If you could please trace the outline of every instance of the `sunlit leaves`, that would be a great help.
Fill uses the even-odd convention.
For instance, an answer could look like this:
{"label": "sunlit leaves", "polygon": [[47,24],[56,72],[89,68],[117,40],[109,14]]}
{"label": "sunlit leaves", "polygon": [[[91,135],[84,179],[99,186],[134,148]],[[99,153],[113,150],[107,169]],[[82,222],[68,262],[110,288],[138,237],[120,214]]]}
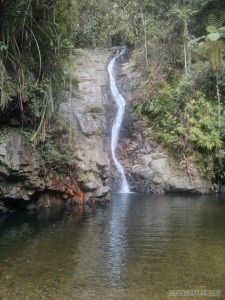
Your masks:
{"label": "sunlit leaves", "polygon": [[207,38],[211,41],[214,42],[218,40],[220,40],[218,39],[222,36],[217,32],[209,34],[208,34]]}
{"label": "sunlit leaves", "polygon": [[214,105],[205,99],[204,95],[200,94],[199,93],[199,97],[190,101],[187,105],[187,113],[190,126],[187,130],[188,130],[189,139],[197,146],[210,151],[214,148],[220,148],[222,145],[222,141],[221,141],[217,126],[217,114],[215,105]]}

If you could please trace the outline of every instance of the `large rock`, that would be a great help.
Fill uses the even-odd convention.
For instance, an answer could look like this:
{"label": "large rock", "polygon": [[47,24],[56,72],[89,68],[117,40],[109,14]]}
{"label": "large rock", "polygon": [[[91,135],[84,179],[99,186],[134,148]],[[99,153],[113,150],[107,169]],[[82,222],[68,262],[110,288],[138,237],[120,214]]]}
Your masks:
{"label": "large rock", "polygon": [[[22,206],[30,205],[31,201],[37,202],[40,196],[47,193],[53,193],[60,198],[63,199],[65,204],[67,200],[72,200],[77,203],[82,203],[84,200],[84,194],[79,187],[75,176],[72,171],[69,175],[67,170],[63,170],[58,174],[43,166],[39,152],[33,150],[28,140],[22,135],[20,131],[15,129],[0,129],[5,133],[1,135],[0,158],[0,196],[3,204],[7,206],[12,203],[16,206],[24,205]],[[51,206],[51,201],[49,201],[48,206]]]}
{"label": "large rock", "polygon": [[109,185],[110,166],[109,153],[107,145],[106,133],[107,123],[105,111],[105,107],[107,99],[106,94],[106,87],[108,78],[107,71],[107,63],[110,53],[106,51],[88,51],[85,55],[78,58],[74,67],[74,76],[79,79],[78,88],[73,86],[72,92],[68,101],[64,102],[60,105],[60,112],[63,117],[67,118],[80,133],[78,140],[74,146],[74,150],[76,154],[76,172],[79,184],[85,192],[85,201],[91,199],[108,199],[110,190]]}
{"label": "large rock", "polygon": [[[2,135],[2,140],[0,148],[0,192],[2,198],[29,200],[36,190],[37,186],[41,188],[44,184],[43,180],[39,177],[40,169],[40,159],[37,154],[33,153],[28,144],[26,144],[24,139],[19,131],[15,130],[10,130],[4,135]],[[4,131],[6,132],[6,128]]]}
{"label": "large rock", "polygon": [[185,193],[202,194],[206,194],[211,192],[211,190],[210,186],[208,182],[202,179],[196,179],[193,181],[183,176],[184,177],[180,178],[176,176],[174,176],[169,179],[165,188],[165,192],[176,192]]}
{"label": "large rock", "polygon": [[42,207],[56,206],[64,204],[69,204],[82,203],[89,200],[103,200],[109,199],[109,193],[110,189],[109,184],[110,164],[108,153],[107,140],[105,136],[106,130],[106,121],[105,106],[107,99],[106,94],[107,76],[107,62],[108,58],[111,53],[106,51],[90,51],[77,58],[72,76],[79,80],[78,87],[75,85],[67,95],[67,101],[63,102],[60,107],[60,114],[69,120],[79,133],[79,137],[73,145],[76,158],[75,167],[68,168],[61,166],[56,173],[51,170],[51,165],[43,165],[40,154],[37,149],[34,151],[25,136],[22,136],[20,131],[14,128],[8,129],[2,129],[0,149],[0,195],[2,202],[0,206],[0,211],[5,211],[9,205],[22,206],[32,209],[37,206]]}

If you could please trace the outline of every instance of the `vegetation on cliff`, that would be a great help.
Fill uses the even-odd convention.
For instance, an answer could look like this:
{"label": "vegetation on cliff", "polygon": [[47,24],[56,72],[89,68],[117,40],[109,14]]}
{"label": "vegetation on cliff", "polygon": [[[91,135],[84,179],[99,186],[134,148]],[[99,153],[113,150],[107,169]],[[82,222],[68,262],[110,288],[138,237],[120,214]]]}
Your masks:
{"label": "vegetation on cliff", "polygon": [[[56,0],[52,1],[40,0],[19,0],[15,1],[5,0],[0,2],[0,103],[1,109],[0,113],[1,123],[23,128],[24,134],[29,137],[33,145],[39,141],[47,143],[42,144],[43,158],[52,161],[58,162],[60,156],[63,163],[65,160],[65,151],[61,152],[56,149],[60,147],[59,143],[54,147],[51,145],[60,137],[61,141],[61,127],[58,123],[50,124],[50,119],[54,121],[53,117],[63,96],[63,92],[67,87],[69,78],[65,67],[74,52],[74,43],[75,39],[74,28],[77,17],[77,12],[76,1],[65,0],[61,1]],[[58,138],[54,138],[52,127],[58,128]]]}
{"label": "vegetation on cliff", "polygon": [[[49,121],[57,109],[62,93],[70,79],[65,71],[65,65],[77,48],[88,47],[109,47],[117,45],[125,45],[142,49],[137,60],[137,66],[144,74],[144,79],[138,90],[134,107],[135,113],[146,117],[147,124],[151,129],[151,138],[169,148],[179,160],[183,169],[191,176],[193,162],[198,161],[203,175],[221,181],[225,178],[224,164],[225,160],[224,142],[225,138],[225,86],[224,82],[225,68],[225,6],[222,0],[168,0],[160,2],[156,0],[118,0],[114,1],[104,0],[85,0],[81,1],[69,0],[19,0],[15,1],[3,0],[0,4],[0,86],[1,122],[24,127],[33,132],[31,139],[48,140],[44,148],[49,150],[53,143],[46,138],[46,130],[49,126]],[[50,156],[48,150],[46,156]]]}
{"label": "vegetation on cliff", "polygon": [[[200,168],[201,175],[212,179],[216,182],[223,182],[225,177],[224,166],[224,160],[225,156],[224,147],[225,122],[224,105],[225,88],[224,84],[225,66],[224,56],[225,52],[225,13],[225,7],[222,1],[185,1],[168,6],[167,12],[163,14],[164,18],[163,36],[155,36],[155,45],[147,42],[147,58],[146,79],[139,89],[138,101],[135,105],[135,110],[137,114],[147,115],[148,125],[151,129],[151,137],[163,144],[179,159],[181,168],[191,177],[193,176],[193,165],[196,161]],[[158,27],[162,19],[155,22]]]}
{"label": "vegetation on cliff", "polygon": [[[89,47],[102,46],[125,45],[142,49],[141,54],[137,60],[137,65],[146,76],[138,90],[134,109],[137,115],[145,115],[147,120],[147,126],[151,128],[150,138],[170,149],[180,163],[181,167],[189,177],[194,177],[193,164],[197,162],[201,175],[212,179],[216,182],[223,182],[225,178],[224,166],[225,158],[224,146],[225,136],[225,122],[224,105],[225,87],[224,83],[225,67],[225,6],[222,0],[213,1],[209,0],[182,1],[178,0],[160,2],[155,0],[147,1],[132,0],[120,1],[92,1],[88,0],[78,5],[79,17],[78,33],[80,45]],[[94,12],[92,17],[89,12]]]}

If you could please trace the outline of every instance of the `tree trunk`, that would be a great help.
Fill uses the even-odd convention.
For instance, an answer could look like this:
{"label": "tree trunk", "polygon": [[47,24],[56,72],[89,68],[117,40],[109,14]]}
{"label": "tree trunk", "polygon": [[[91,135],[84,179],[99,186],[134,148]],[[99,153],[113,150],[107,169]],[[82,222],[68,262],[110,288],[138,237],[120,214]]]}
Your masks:
{"label": "tree trunk", "polygon": [[185,71],[185,75],[187,78],[188,74],[188,52],[187,48],[188,32],[188,25],[186,20],[184,20],[184,28],[183,39],[184,43],[183,41],[184,49],[184,57]]}
{"label": "tree trunk", "polygon": [[217,94],[218,108],[218,132],[220,136],[221,122],[221,98],[219,86],[218,77],[218,72],[216,75],[216,90]]}
{"label": "tree trunk", "polygon": [[146,20],[142,11],[142,8],[141,11],[142,21],[144,28],[144,34],[145,50],[145,57],[146,65],[148,68],[149,63],[148,65],[148,56],[147,58],[148,54],[147,41],[147,33],[146,24]]}

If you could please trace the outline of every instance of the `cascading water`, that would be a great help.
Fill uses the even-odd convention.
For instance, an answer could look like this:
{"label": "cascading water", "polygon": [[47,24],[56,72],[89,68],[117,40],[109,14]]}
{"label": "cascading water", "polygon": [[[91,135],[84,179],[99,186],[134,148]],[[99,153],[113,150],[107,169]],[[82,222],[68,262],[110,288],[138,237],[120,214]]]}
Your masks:
{"label": "cascading water", "polygon": [[125,100],[121,94],[120,94],[116,85],[116,81],[114,71],[114,67],[117,59],[122,56],[125,52],[127,48],[123,48],[119,50],[118,50],[117,54],[113,57],[108,66],[108,70],[110,78],[110,86],[112,95],[117,104],[118,108],[116,117],[113,124],[112,129],[111,147],[112,157],[116,167],[122,179],[122,185],[121,190],[120,192],[124,193],[128,193],[130,192],[128,184],[126,178],[124,170],[122,166],[118,160],[117,160],[115,152],[118,140],[121,124],[124,116],[124,112],[126,103]]}

